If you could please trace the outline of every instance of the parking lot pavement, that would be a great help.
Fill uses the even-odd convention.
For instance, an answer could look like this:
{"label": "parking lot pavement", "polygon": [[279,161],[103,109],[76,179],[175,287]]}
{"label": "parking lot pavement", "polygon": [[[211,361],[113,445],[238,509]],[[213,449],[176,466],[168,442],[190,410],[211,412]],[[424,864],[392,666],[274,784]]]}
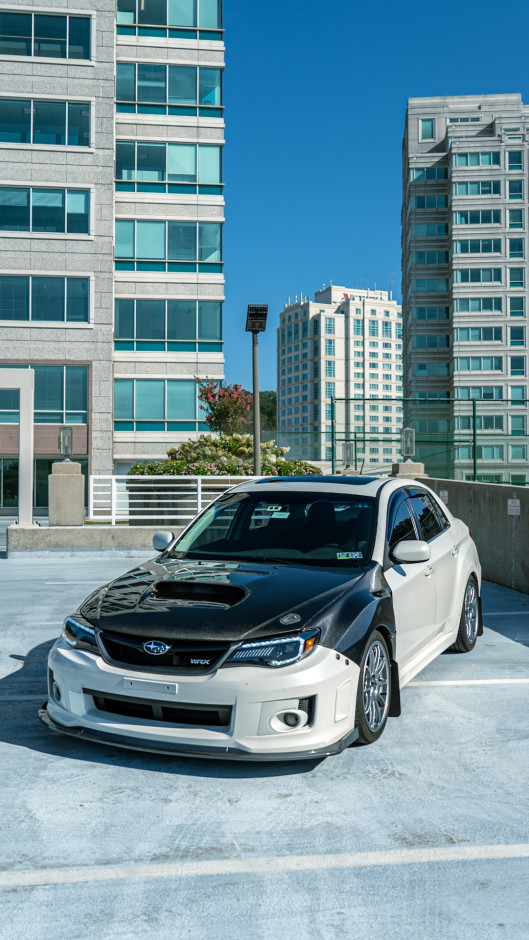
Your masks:
{"label": "parking lot pavement", "polygon": [[483,592],[485,632],[471,655],[443,654],[416,678],[402,693],[402,717],[390,720],[381,741],[320,762],[255,765],[158,757],[80,742],[50,733],[37,719],[37,709],[45,698],[46,655],[64,618],[92,588],[138,563],[141,553],[109,553],[104,556],[33,556],[1,560],[2,606],[0,637],[0,935],[3,940],[92,940],[240,938],[370,938],[374,936],[423,940],[523,940],[528,934],[529,839],[527,825],[529,802],[529,596],[486,583]]}

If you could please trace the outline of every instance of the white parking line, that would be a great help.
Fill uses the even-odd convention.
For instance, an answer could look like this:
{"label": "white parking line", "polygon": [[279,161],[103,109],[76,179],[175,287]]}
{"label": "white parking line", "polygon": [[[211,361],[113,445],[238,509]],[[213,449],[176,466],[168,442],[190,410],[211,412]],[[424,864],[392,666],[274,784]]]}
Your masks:
{"label": "white parking line", "polygon": [[25,626],[53,626],[62,625],[63,621],[36,621],[32,622],[26,622]]}
{"label": "white parking line", "polygon": [[412,681],[407,684],[407,687],[418,686],[448,686],[471,685],[528,684],[529,684],[529,677],[525,678],[511,678],[489,679],[472,679],[450,680],[440,680]]}
{"label": "white parking line", "polygon": [[505,859],[529,858],[529,843],[516,844],[465,846],[445,846],[433,848],[408,849],[368,852],[298,856],[285,856],[189,862],[141,863],[96,866],[77,868],[43,869],[0,872],[0,887],[19,887],[58,884],[210,876],[262,874],[385,866]]}

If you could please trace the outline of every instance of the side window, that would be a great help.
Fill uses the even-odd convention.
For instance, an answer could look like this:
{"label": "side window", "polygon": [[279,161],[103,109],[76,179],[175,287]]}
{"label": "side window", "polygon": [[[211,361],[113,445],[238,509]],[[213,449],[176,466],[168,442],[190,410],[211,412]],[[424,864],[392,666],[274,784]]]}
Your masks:
{"label": "side window", "polygon": [[427,493],[419,495],[412,496],[411,502],[418,519],[423,540],[428,542],[443,531],[431,500]]}
{"label": "side window", "polygon": [[408,507],[407,502],[404,498],[399,505],[394,515],[388,535],[388,545],[391,552],[397,543],[403,540],[416,540],[417,537],[412,519]]}

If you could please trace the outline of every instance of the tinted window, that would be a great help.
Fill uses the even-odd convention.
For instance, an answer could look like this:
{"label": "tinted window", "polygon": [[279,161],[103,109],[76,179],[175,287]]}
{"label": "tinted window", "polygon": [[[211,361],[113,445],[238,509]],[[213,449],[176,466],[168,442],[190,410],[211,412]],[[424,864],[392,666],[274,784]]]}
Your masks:
{"label": "tinted window", "polygon": [[239,558],[339,566],[361,565],[368,558],[374,533],[375,515],[374,499],[324,492],[318,497],[311,489],[301,493],[286,489],[282,491],[273,490],[268,498],[262,491],[231,495],[211,505],[176,544],[172,552],[172,557],[235,559]]}
{"label": "tinted window", "polygon": [[391,551],[395,547],[397,543],[403,540],[415,540],[417,538],[413,523],[406,500],[403,500],[398,507],[391,523],[391,529],[388,538],[389,547]]}
{"label": "tinted window", "polygon": [[440,533],[442,529],[430,497],[426,494],[423,494],[412,497],[411,501],[419,522],[423,540],[429,541]]}

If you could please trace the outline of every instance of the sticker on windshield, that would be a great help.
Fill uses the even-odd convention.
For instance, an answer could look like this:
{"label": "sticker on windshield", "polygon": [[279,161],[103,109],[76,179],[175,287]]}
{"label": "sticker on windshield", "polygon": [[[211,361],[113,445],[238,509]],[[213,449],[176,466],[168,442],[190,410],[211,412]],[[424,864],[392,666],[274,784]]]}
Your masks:
{"label": "sticker on windshield", "polygon": [[274,511],[271,518],[274,519],[285,519],[289,517],[290,513],[287,511]]}
{"label": "sticker on windshield", "polygon": [[337,552],[336,555],[337,559],[340,560],[361,559],[364,555],[360,552]]}

